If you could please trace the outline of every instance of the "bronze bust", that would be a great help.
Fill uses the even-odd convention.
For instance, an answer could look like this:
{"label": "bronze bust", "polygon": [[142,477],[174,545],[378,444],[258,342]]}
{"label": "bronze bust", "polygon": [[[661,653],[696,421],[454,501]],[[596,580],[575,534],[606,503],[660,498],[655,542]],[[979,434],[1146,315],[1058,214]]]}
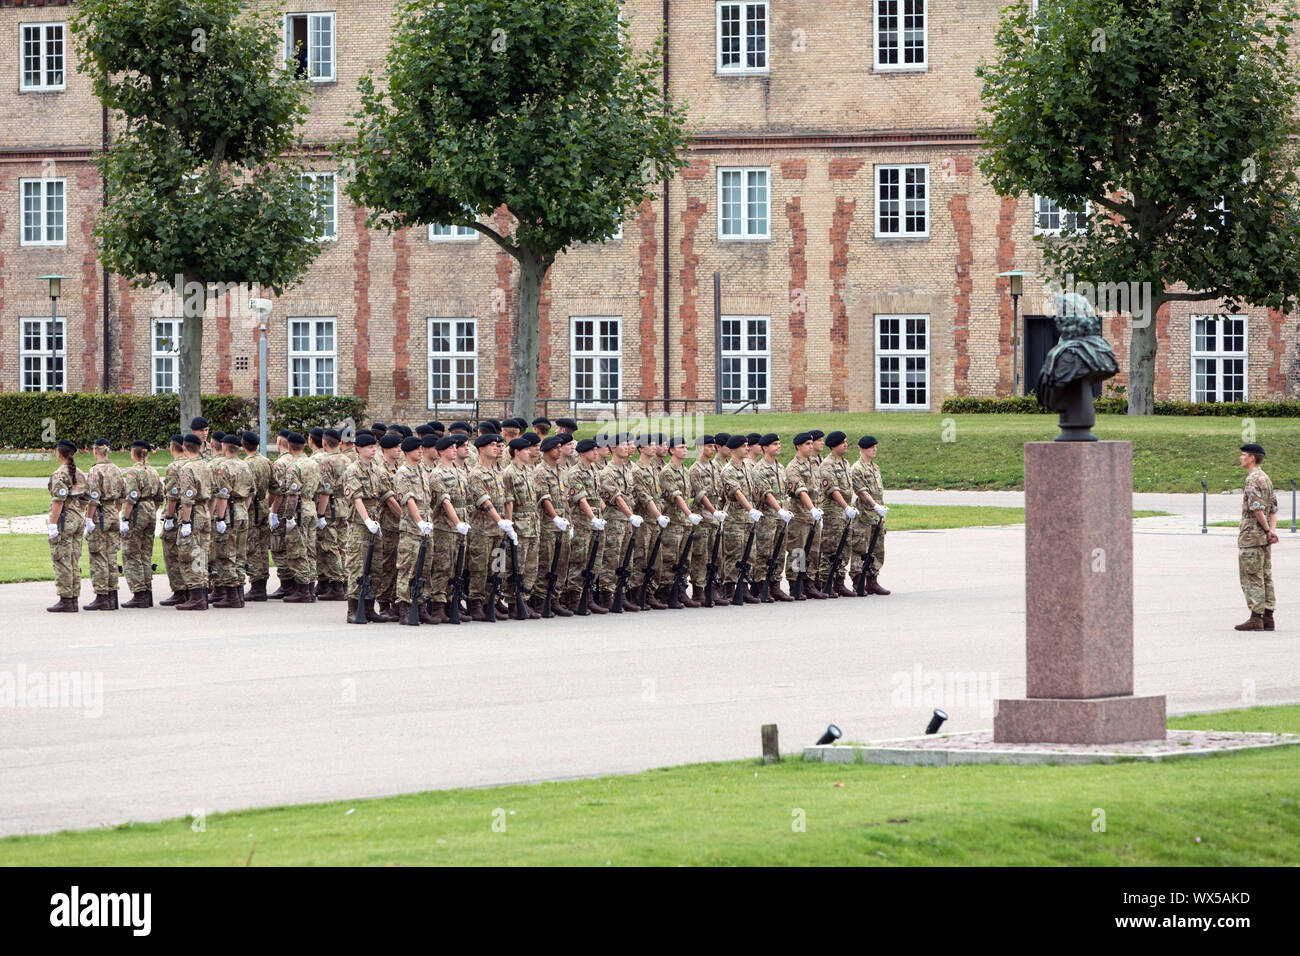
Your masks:
{"label": "bronze bust", "polygon": [[1090,430],[1096,419],[1091,385],[1116,375],[1119,369],[1113,349],[1101,333],[1101,321],[1089,302],[1076,292],[1054,295],[1057,329],[1061,339],[1049,352],[1040,371],[1036,386],[1036,393],[1039,405],[1059,413],[1060,432],[1054,441],[1097,441]]}

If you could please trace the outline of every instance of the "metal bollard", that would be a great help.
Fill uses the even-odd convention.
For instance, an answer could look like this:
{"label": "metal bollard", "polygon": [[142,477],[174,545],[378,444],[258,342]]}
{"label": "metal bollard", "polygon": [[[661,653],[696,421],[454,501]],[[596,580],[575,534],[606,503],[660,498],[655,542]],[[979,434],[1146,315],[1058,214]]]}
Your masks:
{"label": "metal bollard", "polygon": [[1200,483],[1203,490],[1203,520],[1202,533],[1207,535],[1208,531],[1207,521],[1208,507],[1208,490],[1206,481],[1202,480]]}

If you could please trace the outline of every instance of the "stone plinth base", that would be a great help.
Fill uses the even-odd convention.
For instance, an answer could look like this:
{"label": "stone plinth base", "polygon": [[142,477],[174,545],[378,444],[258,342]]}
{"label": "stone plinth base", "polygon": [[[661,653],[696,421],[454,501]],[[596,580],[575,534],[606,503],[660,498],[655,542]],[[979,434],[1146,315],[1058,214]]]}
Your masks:
{"label": "stone plinth base", "polygon": [[994,720],[994,741],[1001,743],[1113,744],[1129,741],[1166,739],[1166,700],[1163,696],[1123,696],[1075,699],[1056,698],[999,699]]}

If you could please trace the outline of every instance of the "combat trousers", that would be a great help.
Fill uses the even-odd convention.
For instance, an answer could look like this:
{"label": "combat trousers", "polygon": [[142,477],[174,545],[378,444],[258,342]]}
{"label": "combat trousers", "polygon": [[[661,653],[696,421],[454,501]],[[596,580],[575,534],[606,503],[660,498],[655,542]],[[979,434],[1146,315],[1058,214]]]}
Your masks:
{"label": "combat trousers", "polygon": [[[532,593],[537,577],[539,550],[539,537],[520,534],[518,543],[515,549],[519,572],[522,578],[523,598],[526,601]],[[515,590],[513,579],[515,568],[511,566],[508,570],[511,577],[510,583],[507,589],[511,602],[515,596]]]}
{"label": "combat trousers", "polygon": [[[856,577],[862,569],[863,560],[862,556],[870,543],[874,528],[874,524],[864,523],[860,517],[854,521],[849,543],[846,547],[852,546],[852,558],[850,564],[850,577]],[[883,565],[885,537],[887,533],[887,528],[882,528],[878,537],[874,551],[874,570],[877,575]]]}
{"label": "combat trousers", "polygon": [[471,600],[486,600],[489,588],[487,578],[494,572],[501,576],[501,594],[505,589],[505,581],[509,568],[503,545],[504,536],[495,524],[490,524],[491,531],[483,527],[471,530],[467,550],[467,562],[469,569],[469,584],[470,592],[468,596]]}
{"label": "combat trousers", "polygon": [[57,537],[49,542],[51,557],[55,573],[57,595],[61,598],[79,598],[81,587],[80,562],[83,543],[84,519],[64,513],[63,520],[63,527]]}
{"label": "combat trousers", "polygon": [[341,548],[342,544],[340,537],[343,526],[338,518],[331,519],[327,517],[326,528],[316,530],[316,542],[317,572],[320,579],[335,581],[343,580],[344,576]]}
{"label": "combat trousers", "polygon": [[247,533],[245,562],[250,582],[266,580],[269,576],[269,562],[268,553],[270,542],[270,530],[265,512],[259,508],[259,522],[250,522]]}
{"label": "combat trousers", "polygon": [[[778,533],[782,523],[778,516],[770,516],[765,514],[759,523],[755,539],[752,575],[755,581],[761,581],[766,577],[768,564],[774,550]],[[774,572],[775,578],[774,583],[779,587],[780,581],[780,567]]]}
{"label": "combat trousers", "polygon": [[466,560],[468,560],[468,543],[463,536],[453,531],[435,528],[432,535],[430,560],[427,562],[428,574],[426,581],[426,594],[435,602],[444,603],[450,600],[450,579],[455,571],[457,554],[462,540],[466,545]]}
{"label": "combat trousers", "polygon": [[1271,555],[1270,546],[1239,548],[1239,579],[1251,614],[1262,614],[1266,610],[1273,610],[1276,606],[1271,564]]}
{"label": "combat trousers", "polygon": [[[398,603],[411,603],[411,582],[417,573],[417,562],[421,543],[426,537],[418,533],[402,532],[399,537],[397,548],[395,598]],[[424,565],[428,563],[428,549],[433,546],[431,539],[426,547]],[[418,572],[423,575],[425,570],[421,567]]]}
{"label": "combat trousers", "polygon": [[127,534],[121,536],[122,565],[128,588],[132,594],[152,590],[152,555],[155,526],[152,513],[145,513],[137,506],[135,515],[136,522]]}
{"label": "combat trousers", "polygon": [[97,594],[108,594],[118,590],[117,552],[120,541],[119,520],[117,513],[104,510],[97,518],[94,528],[86,538],[93,591]]}
{"label": "combat trousers", "polygon": [[212,569],[212,583],[214,587],[241,587],[244,580],[244,567],[248,537],[247,516],[236,513],[227,517],[225,533],[219,533],[213,530],[214,542],[213,548],[214,562]]}
{"label": "combat trousers", "polygon": [[[657,585],[660,589],[668,587],[673,583],[675,576],[674,567],[683,560],[682,551],[691,527],[687,524],[679,524],[674,522],[664,529],[660,552],[659,566],[661,570]],[[690,556],[685,555],[687,565]],[[697,531],[696,538],[700,537]]]}
{"label": "combat trousers", "polygon": [[180,524],[178,516],[174,516],[175,525],[170,532],[164,530],[162,534],[162,552],[169,584],[174,593],[180,592],[186,588],[181,568],[181,560],[179,555],[177,543]]}
{"label": "combat trousers", "polygon": [[288,533],[284,525],[285,518],[281,515],[279,526],[273,530],[269,530],[269,518],[268,520],[269,542],[269,554],[277,569],[277,575],[281,580],[292,577],[286,565],[285,552],[286,537]]}
{"label": "combat trousers", "polygon": [[391,512],[385,508],[382,513],[388,516],[388,520],[380,519],[382,535],[376,543],[375,553],[372,562],[372,574],[376,599],[382,603],[393,603],[396,599],[397,563],[397,551],[401,535],[398,521],[391,518]]}
{"label": "combat trousers", "polygon": [[608,519],[600,556],[597,561],[598,577],[598,588],[612,592],[617,581],[616,572],[620,566],[626,550],[629,536],[634,530],[626,520],[614,520]]}
{"label": "combat trousers", "polygon": [[[364,574],[365,560],[372,536],[363,522],[350,522],[347,527],[343,553],[347,586],[347,599],[359,599],[359,579]],[[371,589],[377,596],[378,591],[375,582],[380,554],[380,547],[383,537],[375,538],[375,546],[371,559]]]}
{"label": "combat trousers", "polygon": [[[734,516],[730,515],[724,523],[724,539],[723,548],[725,556],[718,574],[719,581],[731,584],[737,584],[739,579],[738,563],[741,559],[751,530],[755,525],[747,515],[743,513]],[[753,549],[751,548],[750,562],[752,576],[753,560]],[[755,540],[757,540],[757,531],[755,531]]]}
{"label": "combat trousers", "polygon": [[314,583],[317,579],[316,550],[315,544],[316,524],[314,512],[308,512],[304,508],[304,513],[292,530],[285,528],[282,563],[287,576],[296,582],[304,584]]}
{"label": "combat trousers", "polygon": [[605,537],[604,533],[594,531],[589,525],[575,524],[574,537],[568,545],[568,560],[565,575],[556,580],[560,582],[559,591],[564,592],[580,592],[583,587],[583,573],[586,568],[593,547],[598,551],[593,566],[593,572],[598,582],[605,545]]}
{"label": "combat trousers", "polygon": [[[634,593],[639,591],[643,580],[646,576],[645,569],[649,563],[652,550],[660,531],[657,523],[647,518],[639,531],[632,564],[632,573],[629,579],[629,587]],[[649,588],[651,593],[663,584],[664,552],[668,535],[674,525],[670,524],[668,528],[663,529],[663,537],[660,541],[660,548],[650,572]]]}
{"label": "combat trousers", "polygon": [[193,506],[191,514],[191,535],[182,536],[183,524],[178,520],[173,533],[176,537],[178,564],[182,578],[182,588],[190,590],[207,589],[209,577],[207,541],[210,530],[210,515],[206,504]]}
{"label": "combat trousers", "polygon": [[[566,579],[570,553],[570,540],[567,532],[557,532],[543,524],[538,543],[537,578],[540,583],[539,597],[544,597],[547,586],[547,576],[550,572],[552,557],[558,552],[558,557],[555,561],[556,575],[556,593],[561,595],[566,589]],[[578,532],[575,527],[575,541]],[[581,579],[579,575],[579,589],[581,586]]]}
{"label": "combat trousers", "polygon": [[[694,588],[702,590],[707,581],[707,566],[712,557],[714,541],[719,531],[718,522],[711,517],[705,517],[697,529],[690,559],[690,581]],[[720,545],[719,563],[723,559]]]}
{"label": "combat trousers", "polygon": [[[825,512],[822,531],[822,545],[818,564],[817,579],[825,582],[830,573],[830,564],[847,523],[843,510],[827,508]],[[841,553],[840,576],[841,580],[847,565],[849,542],[845,541],[845,551]]]}
{"label": "combat trousers", "polygon": [[797,516],[790,522],[784,547],[787,579],[793,582],[800,572],[806,569],[811,579],[816,577],[822,539],[822,529],[819,523],[813,533],[812,542],[805,551],[809,533],[814,524],[808,516]]}

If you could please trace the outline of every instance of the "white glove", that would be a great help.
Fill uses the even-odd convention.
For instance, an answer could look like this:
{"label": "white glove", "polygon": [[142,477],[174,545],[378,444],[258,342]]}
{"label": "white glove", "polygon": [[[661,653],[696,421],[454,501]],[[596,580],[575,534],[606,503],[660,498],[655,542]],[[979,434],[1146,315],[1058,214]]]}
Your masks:
{"label": "white glove", "polygon": [[517,546],[519,542],[517,533],[513,527],[506,531],[507,535],[513,543]]}
{"label": "white glove", "polygon": [[639,528],[643,523],[643,518],[638,515],[633,515],[628,519],[633,528]]}
{"label": "white glove", "polygon": [[847,519],[851,521],[857,518],[859,514],[858,509],[851,507],[847,507],[844,512]]}
{"label": "white glove", "polygon": [[688,520],[693,526],[697,526],[701,523],[702,519],[700,515],[695,513],[691,513]]}
{"label": "white glove", "polygon": [[366,519],[365,524],[368,531],[373,535],[380,533],[381,527],[379,523],[372,519]]}
{"label": "white glove", "polygon": [[562,516],[556,515],[552,520],[552,522],[558,530],[563,531],[566,529],[567,523]]}
{"label": "white glove", "polygon": [[497,522],[498,526],[504,532],[508,534],[514,527],[512,520],[503,518]]}
{"label": "white glove", "polygon": [[778,510],[778,516],[782,521],[787,523],[793,519],[793,513],[786,509],[783,508]]}
{"label": "white glove", "polygon": [[286,519],[285,523],[284,523],[286,530],[292,531],[297,525],[297,520],[291,517],[291,518]]}
{"label": "white glove", "polygon": [[84,526],[83,533],[87,538],[92,532],[95,528],[94,522],[87,520]]}
{"label": "white glove", "polygon": [[433,527],[432,523],[427,521],[421,521],[416,524],[421,534],[422,535],[427,536],[431,534]]}
{"label": "white glove", "polygon": [[656,519],[660,528],[663,529],[669,525],[670,521],[667,515],[662,514]]}
{"label": "white glove", "polygon": [[824,512],[822,509],[814,507],[809,512],[810,518],[815,522],[822,520],[824,516]]}
{"label": "white glove", "polygon": [[602,518],[598,517],[591,519],[591,525],[594,530],[602,532],[606,529],[606,521]]}
{"label": "white glove", "polygon": [[726,512],[722,510],[715,510],[713,513],[713,517],[720,523],[724,521],[726,517]]}
{"label": "white glove", "polygon": [[472,528],[469,524],[462,521],[457,524],[455,529],[458,534],[463,535],[467,535]]}
{"label": "white glove", "polygon": [[[269,515],[269,526],[271,530],[275,530],[279,528],[281,522],[277,513],[271,512]],[[170,528],[166,529],[170,531]]]}
{"label": "white glove", "polygon": [[47,525],[48,531],[48,536],[50,540],[56,539],[60,533],[57,524],[51,524],[53,523]]}
{"label": "white glove", "polygon": [[327,519],[323,516],[317,518],[317,529],[319,530],[323,529],[327,527]]}
{"label": "white glove", "polygon": [[215,523],[215,529],[218,534],[223,534],[227,531],[227,526],[224,520],[218,519]]}
{"label": "white glove", "polygon": [[570,522],[567,527],[567,532],[569,540],[572,541],[574,537],[575,533],[574,525]]}
{"label": "white glove", "polygon": [[882,504],[876,504],[874,509],[878,515],[880,515],[882,518],[888,513],[889,509],[888,507]]}
{"label": "white glove", "polygon": [[757,509],[750,509],[749,514],[751,521],[756,523],[760,521],[762,517],[762,513]]}
{"label": "white glove", "polygon": [[129,521],[126,519],[120,519],[119,526],[119,530],[121,534],[129,534],[131,527]]}
{"label": "white glove", "polygon": [[189,522],[183,522],[181,528],[180,535],[182,538],[191,536],[192,532],[192,524]]}

